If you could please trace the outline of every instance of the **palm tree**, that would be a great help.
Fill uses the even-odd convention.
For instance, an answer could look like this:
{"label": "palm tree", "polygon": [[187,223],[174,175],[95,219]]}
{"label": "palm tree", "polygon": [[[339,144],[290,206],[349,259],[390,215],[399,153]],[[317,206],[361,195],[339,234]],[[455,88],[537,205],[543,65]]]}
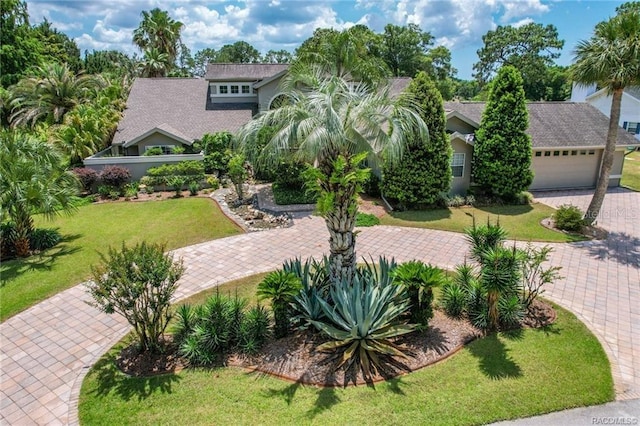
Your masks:
{"label": "palm tree", "polygon": [[180,33],[183,27],[182,23],[171,18],[167,11],[163,11],[158,8],[155,8],[150,11],[142,11],[142,20],[139,26],[133,33],[133,42],[144,52],[150,49],[157,49],[162,54],[167,54],[166,62],[171,65],[175,62],[180,38]]}
{"label": "palm tree", "polygon": [[15,223],[17,237],[15,242],[16,254],[21,257],[29,256],[29,237],[33,231],[33,213],[38,212],[50,219],[60,212],[73,212],[72,197],[78,193],[78,182],[76,177],[62,167],[60,155],[48,145],[20,131],[5,130],[1,133],[0,156],[0,200],[3,207],[0,222],[11,221]]}
{"label": "palm tree", "polygon": [[142,61],[139,65],[141,76],[154,78],[157,77],[165,77],[172,66],[168,54],[162,52],[156,48],[150,48],[144,52],[144,57]]}
{"label": "palm tree", "polygon": [[573,80],[580,84],[587,85],[594,83],[607,88],[612,95],[612,100],[609,124],[606,143],[600,172],[593,197],[584,217],[587,224],[593,223],[599,213],[607,190],[616,144],[621,107],[621,100],[625,87],[640,84],[640,13],[636,10],[623,11],[609,20],[598,24],[591,39],[580,41],[575,51],[575,63],[572,68]]}
{"label": "palm tree", "polygon": [[[274,135],[256,159],[274,165],[279,159],[290,156],[314,166],[310,171],[308,185],[319,194],[318,209],[324,219],[330,235],[330,277],[333,283],[342,280],[352,283],[356,262],[354,226],[357,209],[357,194],[364,179],[369,176],[369,171],[361,168],[361,163],[366,159],[373,161],[382,156],[388,161],[396,161],[400,158],[406,143],[417,134],[424,139],[428,138],[426,125],[406,97],[395,100],[390,99],[387,88],[372,93],[365,84],[351,84],[338,76],[329,76],[321,70],[307,76],[288,76],[282,87],[284,94],[292,101],[280,108],[267,111],[247,124],[240,130],[238,140],[251,161],[257,157],[251,150],[261,129],[266,126],[272,126],[276,129]],[[295,82],[305,81],[304,86]]]}
{"label": "palm tree", "polygon": [[35,68],[35,74],[20,81],[10,89],[12,99],[11,103],[12,111],[10,122],[13,127],[30,123],[33,127],[39,120],[44,120],[50,124],[58,124],[62,122],[64,115],[74,107],[91,99],[95,96],[97,90],[106,87],[106,82],[101,76],[83,75],[76,76],[65,64],[51,63]]}

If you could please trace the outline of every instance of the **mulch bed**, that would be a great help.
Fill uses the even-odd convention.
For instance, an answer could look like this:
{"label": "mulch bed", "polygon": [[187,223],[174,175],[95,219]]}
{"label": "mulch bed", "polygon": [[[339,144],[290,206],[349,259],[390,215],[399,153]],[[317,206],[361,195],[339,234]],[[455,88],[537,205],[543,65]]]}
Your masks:
{"label": "mulch bed", "polygon": [[[344,386],[378,382],[408,373],[433,364],[454,354],[466,344],[483,336],[483,332],[470,324],[467,320],[450,318],[437,309],[427,331],[423,332],[416,332],[397,338],[394,342],[407,354],[407,358],[394,357],[387,359],[388,363],[383,371],[377,371],[373,377],[365,379],[359,369],[336,369],[342,359],[334,353],[316,352],[317,346],[327,340],[316,332],[300,331],[281,339],[269,341],[256,356],[234,354],[228,357],[225,364],[245,368],[249,370],[275,376],[289,381],[319,386]],[[115,362],[125,374],[138,377],[180,372],[188,364],[177,355],[177,349],[168,336],[163,354],[152,355],[140,353],[135,345],[125,348]],[[555,321],[556,315],[553,307],[537,299],[528,314],[521,323],[521,328],[537,328],[547,326]]]}
{"label": "mulch bed", "polygon": [[570,232],[562,230],[556,227],[555,222],[552,218],[546,218],[541,221],[541,225],[549,229],[553,230],[557,232],[568,234],[575,234],[583,236],[590,239],[600,240],[604,240],[608,238],[608,233],[605,229],[595,226],[583,226],[580,232]]}

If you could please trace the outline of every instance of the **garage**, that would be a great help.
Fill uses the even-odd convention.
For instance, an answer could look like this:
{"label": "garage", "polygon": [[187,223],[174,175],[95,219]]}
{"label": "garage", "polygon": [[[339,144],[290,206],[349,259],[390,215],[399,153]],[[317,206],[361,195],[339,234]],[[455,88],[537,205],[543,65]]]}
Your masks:
{"label": "garage", "polygon": [[556,149],[554,150],[537,150],[533,152],[532,167],[535,174],[533,182],[529,189],[533,190],[576,188],[591,188],[595,187],[603,149]]}

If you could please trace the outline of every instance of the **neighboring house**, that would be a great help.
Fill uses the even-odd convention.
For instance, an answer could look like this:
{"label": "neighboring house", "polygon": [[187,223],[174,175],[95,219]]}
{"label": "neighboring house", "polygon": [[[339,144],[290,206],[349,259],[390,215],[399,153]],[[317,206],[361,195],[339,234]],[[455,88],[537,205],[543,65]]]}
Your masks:
{"label": "neighboring house", "polygon": [[[619,125],[629,133],[635,135],[636,139],[640,140],[640,87],[634,86],[625,89],[623,95],[621,103],[621,109]],[[611,108],[612,97],[605,88],[597,90],[596,85],[582,86],[574,84],[572,90],[571,101],[576,102],[586,102],[592,105],[602,112],[605,116],[609,117]]]}
{"label": "neighboring house", "polygon": [[[532,102],[527,104],[529,115],[529,127],[527,131],[532,140],[532,169],[535,174],[530,190],[587,188],[594,188],[598,176],[608,130],[608,118],[588,103],[562,102]],[[471,184],[471,165],[474,141],[473,134],[478,129],[485,103],[481,102],[445,102],[447,125],[453,149],[452,168],[453,177],[451,192],[460,194],[465,192]],[[618,186],[621,178],[625,150],[629,147],[640,145],[639,141],[620,127],[610,182],[610,186]]]}

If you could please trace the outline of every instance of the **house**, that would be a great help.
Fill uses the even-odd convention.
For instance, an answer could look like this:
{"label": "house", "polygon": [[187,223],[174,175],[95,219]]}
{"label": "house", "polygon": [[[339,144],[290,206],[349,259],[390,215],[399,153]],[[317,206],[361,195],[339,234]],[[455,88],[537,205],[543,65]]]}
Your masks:
{"label": "house", "polygon": [[[532,168],[534,172],[534,180],[530,187],[531,190],[591,188],[595,186],[601,163],[608,130],[608,119],[592,105],[582,102],[529,102],[527,106],[529,117],[529,127],[527,131],[532,141]],[[471,181],[471,164],[474,141],[473,134],[478,128],[485,106],[485,102],[445,102],[447,126],[453,148],[452,167],[453,178],[451,192],[461,194],[469,188]],[[619,127],[617,145],[610,180],[610,186],[618,186],[621,178],[625,150],[629,147],[638,146],[640,142],[623,129]]]}
{"label": "house", "polygon": [[[203,160],[203,154],[191,152],[191,145],[205,134],[226,131],[234,133],[257,113],[275,107],[280,96],[279,85],[288,68],[288,64],[209,64],[204,79],[174,78],[139,78],[134,81],[123,117],[119,124],[110,148],[84,160],[85,166],[99,170],[112,163],[131,169],[133,179],[140,179],[149,167],[187,160]],[[530,124],[528,131],[532,138],[533,152],[532,166],[535,176],[531,189],[590,188],[595,186],[606,138],[608,119],[591,104],[579,102],[534,102],[528,104]],[[465,193],[471,183],[471,163],[474,143],[473,134],[478,129],[485,103],[471,102],[447,102],[445,106],[448,129],[454,151],[452,162],[452,193]],[[623,153],[626,148],[640,144],[632,135],[621,128],[619,132],[618,143],[611,180],[611,186],[618,185],[622,173]],[[404,91],[410,82],[410,78],[395,78],[390,81],[390,95],[395,96]],[[160,148],[162,155],[144,156],[145,152],[153,148]],[[175,147],[181,147],[182,154],[174,154]]]}
{"label": "house", "polygon": [[[640,86],[633,86],[624,89],[623,96],[621,102],[621,109],[619,125],[629,133],[635,135],[636,139],[640,140]],[[612,96],[605,88],[598,90],[595,84],[587,86],[581,86],[574,83],[572,88],[571,101],[578,102],[586,102],[592,105],[602,112],[605,116],[609,117],[611,108]]]}

